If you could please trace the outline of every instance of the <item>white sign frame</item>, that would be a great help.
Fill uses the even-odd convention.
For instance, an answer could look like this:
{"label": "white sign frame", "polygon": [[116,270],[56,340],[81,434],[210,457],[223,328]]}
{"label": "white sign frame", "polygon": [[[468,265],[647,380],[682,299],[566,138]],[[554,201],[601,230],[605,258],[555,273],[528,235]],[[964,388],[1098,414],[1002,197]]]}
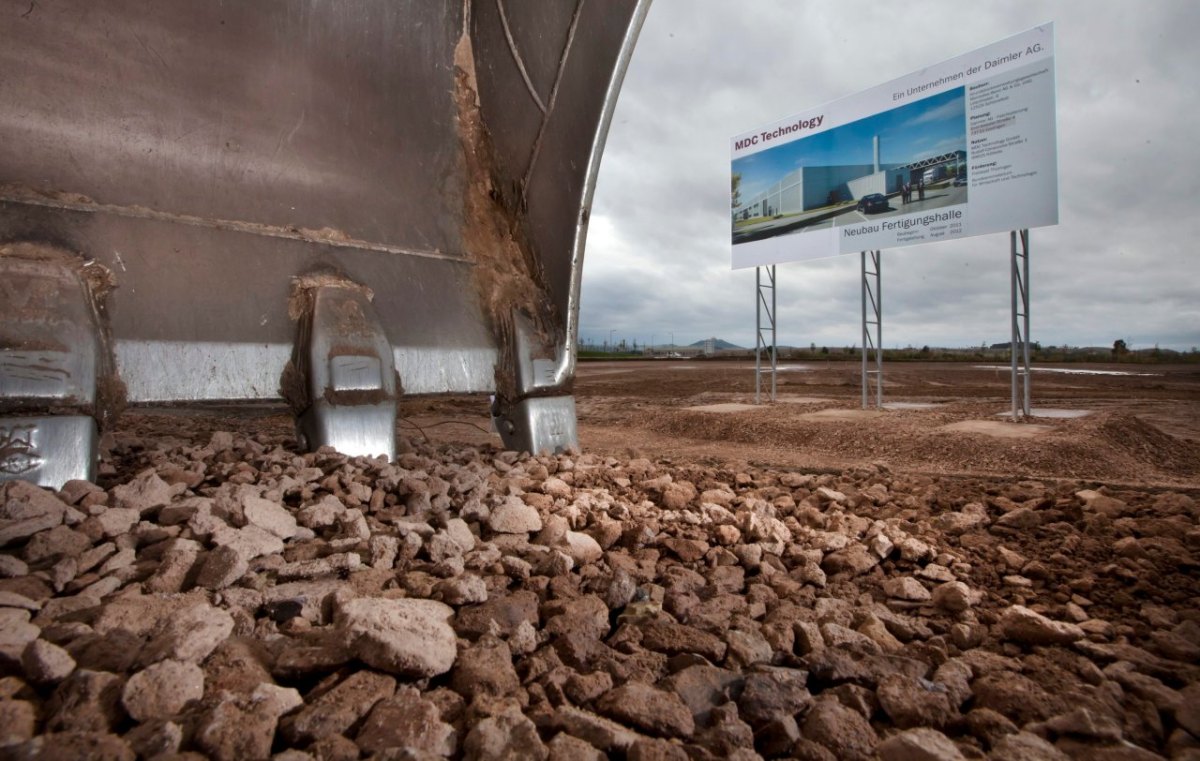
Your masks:
{"label": "white sign frame", "polygon": [[[768,265],[1058,224],[1058,194],[1053,23],[1049,23],[875,87],[735,136],[730,141],[732,174],[742,174],[739,203],[731,206],[732,269]],[[884,196],[886,209],[874,198],[867,190]]]}

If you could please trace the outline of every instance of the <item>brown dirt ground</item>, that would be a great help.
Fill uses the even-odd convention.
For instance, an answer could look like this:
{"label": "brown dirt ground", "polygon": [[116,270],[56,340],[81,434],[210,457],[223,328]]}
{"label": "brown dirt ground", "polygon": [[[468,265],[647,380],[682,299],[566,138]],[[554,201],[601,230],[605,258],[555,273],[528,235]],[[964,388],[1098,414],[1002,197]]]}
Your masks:
{"label": "brown dirt ground", "polygon": [[[862,412],[858,362],[782,363],[777,377],[777,402],[731,412],[695,411],[690,407],[755,403],[753,362],[626,361],[580,363],[575,386],[581,442],[584,450],[621,457],[642,456],[715,465],[768,467],[832,472],[863,463],[881,463],[896,471],[942,475],[1053,479],[1131,486],[1200,489],[1200,367],[1193,365],[1063,365],[1061,373],[1035,367],[1032,388],[1033,408],[1090,410],[1081,418],[1042,418],[1015,424],[999,414],[1011,410],[1009,368],[959,363],[893,363],[885,365],[884,401],[936,404],[929,408]],[[262,406],[183,413],[145,410],[128,412],[119,428],[143,434],[205,439],[214,429],[273,435],[283,444],[292,436],[290,419],[282,408]],[[490,427],[485,398],[478,396],[435,396],[403,399],[399,427],[401,435],[423,435],[434,443],[499,444]],[[764,403],[769,397],[770,375],[764,375]],[[1137,373],[1107,376],[1096,371]],[[991,427],[991,434],[971,430]]]}
{"label": "brown dirt ground", "polygon": [[777,379],[777,402],[752,411],[723,414],[691,411],[690,406],[754,401],[753,363],[587,363],[580,367],[577,388],[582,440],[588,449],[616,452],[630,446],[646,454],[741,460],[765,466],[837,469],[864,462],[883,462],[893,469],[936,473],[1074,479],[1147,485],[1200,485],[1200,368],[1193,366],[1135,366],[1136,375],[1100,375],[1094,371],[1131,372],[1130,366],[1062,366],[1072,374],[1034,369],[1032,388],[1033,408],[1091,410],[1083,418],[1041,418],[1015,426],[1035,429],[1037,435],[1017,437],[950,430],[946,427],[969,421],[1005,422],[996,414],[1011,410],[1011,376],[1007,367],[951,363],[893,363],[885,366],[884,402],[930,402],[937,407],[840,416],[861,409],[860,365],[856,363],[783,363]]}
{"label": "brown dirt ground", "polygon": [[[644,456],[659,469],[702,489],[777,482],[787,470],[819,473],[818,482],[854,495],[883,478],[893,502],[886,515],[866,505],[861,510],[872,518],[903,518],[911,527],[932,525],[970,503],[983,504],[993,516],[1036,503],[1041,524],[1035,528],[981,527],[959,534],[931,530],[938,546],[952,553],[971,587],[988,592],[977,611],[980,620],[991,625],[1008,604],[1031,605],[1061,618],[1063,606],[1080,594],[1091,602],[1087,614],[1110,623],[1119,646],[1147,646],[1162,628],[1197,619],[1195,532],[1180,533],[1196,519],[1179,513],[1184,500],[1169,491],[1200,497],[1200,366],[1134,366],[1135,375],[1034,373],[1034,408],[1087,409],[1092,413],[1082,418],[1039,418],[1033,423],[1011,423],[996,415],[1010,408],[1008,368],[982,368],[966,364],[898,363],[886,367],[886,401],[936,403],[938,407],[863,413],[860,407],[859,364],[814,364],[778,373],[779,402],[728,412],[697,412],[689,407],[753,403],[754,375],[750,362],[640,362],[584,363],[578,370],[576,391],[582,447],[617,467]],[[100,483],[107,488],[128,480],[140,469],[163,462],[171,443],[201,445],[217,430],[252,436],[258,445],[294,447],[291,418],[282,405],[197,410],[128,410],[106,442]],[[402,447],[425,438],[446,457],[457,457],[455,444],[486,448],[500,443],[489,429],[486,397],[476,396],[404,398],[399,426]],[[1054,695],[1076,688],[1079,677],[1050,664],[1063,653],[1040,650],[1025,661],[1030,674]],[[1080,508],[1079,488],[1096,488],[1129,506],[1133,518],[1108,519]],[[996,556],[1000,542],[1030,560],[1020,569],[1030,587],[1012,586]],[[1126,736],[1146,748],[1165,749],[1165,733],[1143,731],[1134,721]],[[1032,435],[1017,437],[960,430],[982,422]],[[822,593],[855,601],[866,588],[838,583]],[[875,576],[883,580],[907,571],[888,559]],[[1186,678],[1155,672],[1174,688],[1195,680]],[[1003,654],[1016,655],[1021,649],[992,643]],[[630,494],[631,504],[643,504],[644,494]],[[1071,366],[1071,370],[1104,370],[1095,366]]]}
{"label": "brown dirt ground", "polygon": [[[1012,409],[1009,368],[950,363],[896,363],[885,366],[885,402],[931,402],[938,407],[853,414],[862,410],[858,363],[783,364],[777,378],[777,402],[751,410],[723,413],[692,411],[691,406],[755,402],[753,363],[743,362],[631,362],[582,362],[577,375],[576,392],[582,445],[587,450],[620,456],[633,454],[709,462],[833,471],[864,462],[883,462],[894,470],[950,474],[1093,481],[1148,486],[1200,487],[1200,368],[1193,366],[1135,366],[1132,371],[1146,375],[1071,374],[1034,370],[1032,392],[1034,408],[1091,410],[1085,418],[1041,418],[1014,426],[1037,431],[1035,436],[1017,438],[949,430],[945,427],[968,421],[1004,423],[997,414]],[[412,400],[403,408],[409,424],[420,425],[433,440],[465,439],[480,444],[489,437],[462,423],[488,427],[481,404],[463,397]],[[1068,371],[1130,371],[1130,366],[1064,366]]]}

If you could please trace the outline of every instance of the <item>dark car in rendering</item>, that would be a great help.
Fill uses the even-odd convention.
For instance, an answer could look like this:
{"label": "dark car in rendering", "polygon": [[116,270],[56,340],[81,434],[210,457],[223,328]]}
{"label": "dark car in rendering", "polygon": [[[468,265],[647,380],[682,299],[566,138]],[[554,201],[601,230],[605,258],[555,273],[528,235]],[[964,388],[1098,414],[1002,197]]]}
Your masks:
{"label": "dark car in rendering", "polygon": [[873,193],[864,196],[859,200],[856,207],[858,211],[865,213],[873,213],[887,210],[889,206],[888,200],[886,196],[880,193]]}

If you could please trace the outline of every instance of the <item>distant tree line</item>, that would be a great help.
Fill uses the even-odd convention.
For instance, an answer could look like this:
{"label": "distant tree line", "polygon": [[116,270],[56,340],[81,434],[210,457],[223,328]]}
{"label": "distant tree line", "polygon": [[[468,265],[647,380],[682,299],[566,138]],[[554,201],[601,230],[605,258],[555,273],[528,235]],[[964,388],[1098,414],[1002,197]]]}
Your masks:
{"label": "distant tree line", "polygon": [[[1200,363],[1200,347],[1192,347],[1187,352],[1158,347],[1131,349],[1125,339],[1117,339],[1111,347],[1044,346],[1039,342],[1030,342],[1030,358],[1032,362],[1049,363],[1074,363],[1078,362],[1146,364],[1165,363]],[[885,361],[1005,362],[1009,360],[1011,343],[983,343],[978,346],[962,348],[921,347],[885,348],[883,352]],[[859,361],[862,355],[858,345],[838,346],[819,346],[814,342],[807,347],[779,346],[779,361]],[[645,349],[635,341],[630,345],[623,340],[610,345],[585,344],[578,347],[580,358],[643,358]],[[742,360],[754,357],[754,349],[721,349],[711,356],[688,354],[690,358]],[[770,360],[769,346],[762,355],[765,360]]]}
{"label": "distant tree line", "polygon": [[[1030,342],[1030,358],[1032,362],[1058,363],[1091,362],[1095,363],[1114,362],[1136,364],[1169,363],[1200,363],[1200,347],[1192,347],[1188,352],[1161,348],[1129,349],[1125,341],[1119,340],[1111,349],[1107,347],[1044,346],[1039,342]],[[885,361],[948,361],[952,362],[995,361],[1006,361],[1010,358],[1011,342],[964,348],[942,348],[926,345],[919,347],[885,348],[883,352]],[[821,346],[811,343],[809,347],[780,347],[779,360],[812,361],[857,361],[861,356],[861,348],[855,345],[839,347]]]}

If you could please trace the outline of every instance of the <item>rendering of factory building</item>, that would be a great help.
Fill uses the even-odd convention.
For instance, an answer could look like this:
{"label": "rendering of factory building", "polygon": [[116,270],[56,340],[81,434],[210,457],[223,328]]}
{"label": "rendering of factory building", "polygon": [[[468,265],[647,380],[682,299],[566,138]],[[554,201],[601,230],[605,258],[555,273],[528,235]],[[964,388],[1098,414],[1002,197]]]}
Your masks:
{"label": "rendering of factory building", "polygon": [[[948,175],[951,167],[957,168],[965,163],[966,151],[959,150],[903,164],[880,164],[880,140],[877,135],[873,140],[873,164],[829,166],[802,166],[789,173],[768,189],[755,195],[747,202],[732,210],[734,222],[758,218],[768,218],[800,213],[844,202],[851,202],[873,193],[889,194],[899,192],[905,182],[915,184],[920,180],[940,179]],[[932,168],[933,175],[926,174]]]}

